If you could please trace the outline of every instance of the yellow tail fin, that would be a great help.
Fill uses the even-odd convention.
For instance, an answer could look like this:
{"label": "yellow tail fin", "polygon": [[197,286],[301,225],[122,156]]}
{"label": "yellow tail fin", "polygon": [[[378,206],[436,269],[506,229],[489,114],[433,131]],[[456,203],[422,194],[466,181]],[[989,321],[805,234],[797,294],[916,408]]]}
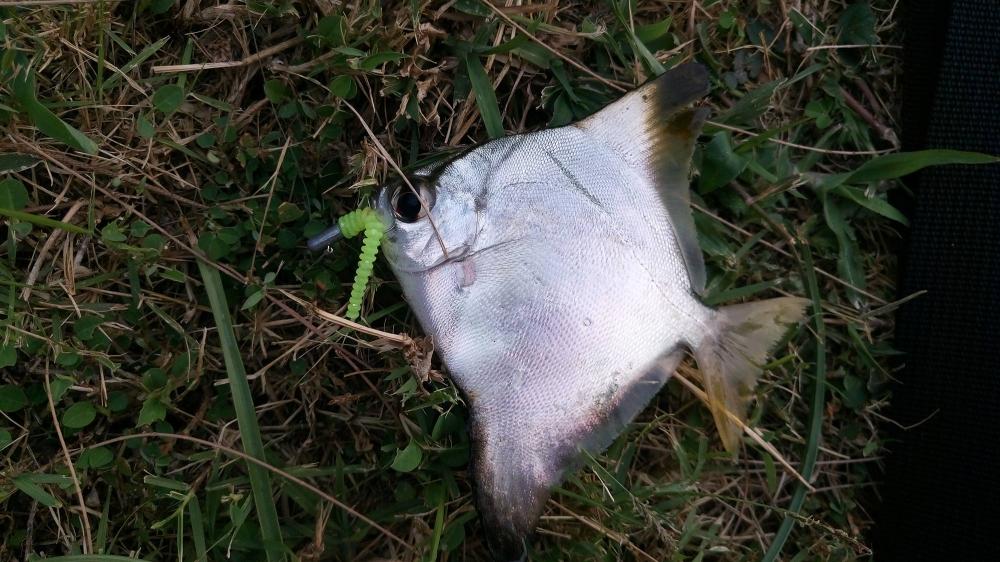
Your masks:
{"label": "yellow tail fin", "polygon": [[734,452],[739,442],[741,427],[726,415],[727,410],[745,422],[747,406],[753,395],[753,391],[768,353],[789,326],[801,320],[809,300],[793,297],[785,297],[730,306],[719,309],[716,319],[718,329],[693,351],[702,375],[709,408],[718,428],[723,444],[727,451]]}

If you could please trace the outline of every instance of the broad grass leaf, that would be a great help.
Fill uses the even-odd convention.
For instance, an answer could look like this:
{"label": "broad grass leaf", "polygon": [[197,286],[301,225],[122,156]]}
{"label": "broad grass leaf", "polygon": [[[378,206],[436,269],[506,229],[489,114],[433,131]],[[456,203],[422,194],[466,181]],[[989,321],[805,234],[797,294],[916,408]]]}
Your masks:
{"label": "broad grass leaf", "polygon": [[496,96],[491,82],[478,56],[471,53],[466,53],[465,62],[472,90],[475,95],[475,100],[486,129],[490,138],[498,138],[504,135],[504,130]]}
{"label": "broad grass leaf", "polygon": [[915,172],[929,166],[956,164],[987,164],[1000,162],[1000,158],[980,153],[945,149],[933,149],[911,152],[903,152],[884,155],[869,160],[848,176],[844,183],[864,183],[899,178]]}
{"label": "broad grass leaf", "polygon": [[45,507],[57,507],[61,506],[61,502],[42,488],[31,479],[31,475],[22,475],[14,478],[13,483],[17,489],[26,494],[37,501]]}
{"label": "broad grass leaf", "polygon": [[819,192],[828,192],[843,185],[874,182],[900,178],[930,166],[956,164],[974,165],[979,164],[990,164],[1000,162],[1000,158],[982,153],[942,149],[931,149],[920,151],[895,153],[879,156],[868,161],[853,171],[834,174],[822,174],[808,173],[804,175]]}
{"label": "broad grass leaf", "polygon": [[40,226],[60,229],[69,232],[86,235],[91,233],[90,232],[75,225],[35,214],[5,208],[0,204],[0,216],[4,216]]}
{"label": "broad grass leaf", "polygon": [[882,216],[900,223],[904,225],[908,225],[908,221],[904,215],[900,211],[883,199],[875,197],[868,197],[863,190],[849,186],[840,186],[834,192],[841,195],[870,210]]}
{"label": "broad grass leaf", "polygon": [[853,287],[847,289],[848,298],[854,306],[860,306],[862,300],[860,294],[853,288],[864,289],[865,285],[864,271],[859,249],[852,228],[844,216],[840,201],[835,198],[823,196],[824,217],[828,226],[834,234],[838,243],[838,253],[837,268],[839,276]]}
{"label": "broad grass leaf", "polygon": [[359,69],[367,71],[372,71],[383,64],[390,62],[395,62],[407,57],[405,54],[397,52],[386,51],[363,57],[357,65]]}
{"label": "broad grass leaf", "polygon": [[720,122],[732,125],[745,124],[762,115],[770,105],[770,101],[777,89],[788,82],[784,78],[766,83],[747,93],[727,111],[719,115],[716,120]]}
{"label": "broad grass leaf", "polygon": [[31,155],[16,153],[8,153],[6,154],[0,154],[0,173],[19,172],[28,169],[42,161]]}
{"label": "broad grass leaf", "polygon": [[34,78],[26,72],[18,75],[13,81],[12,90],[24,113],[32,123],[44,134],[90,155],[96,155],[98,151],[98,145],[79,130],[65,122],[53,113],[36,99]]}

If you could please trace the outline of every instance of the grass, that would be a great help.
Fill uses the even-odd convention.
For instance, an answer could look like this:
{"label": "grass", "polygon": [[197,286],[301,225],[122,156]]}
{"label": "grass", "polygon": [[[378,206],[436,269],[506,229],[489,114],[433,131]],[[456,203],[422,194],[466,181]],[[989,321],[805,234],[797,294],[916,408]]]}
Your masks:
{"label": "grass", "polygon": [[[735,462],[722,451],[709,414],[686,387],[672,382],[607,452],[591,459],[555,493],[540,524],[535,560],[854,560],[869,557],[865,538],[884,441],[879,429],[891,371],[896,246],[905,218],[886,201],[896,177],[924,165],[974,157],[952,154],[893,155],[897,86],[896,3],[768,0],[676,2],[405,2],[111,0],[0,6],[0,173],[0,537],[0,560],[224,560],[483,560],[484,539],[472,505],[465,406],[423,339],[385,263],[378,262],[361,327],[341,321],[358,250],[356,241],[342,242],[323,259],[306,254],[303,241],[341,214],[367,203],[381,182],[441,154],[502,134],[564,124],[588,114],[663,69],[695,58],[711,69],[711,117],[696,153],[695,216],[709,271],[708,301],[719,304],[783,294],[809,295],[815,303],[813,321],[781,346],[759,387],[751,423],[813,486],[810,492],[749,438]],[[681,376],[698,379],[688,363]]]}

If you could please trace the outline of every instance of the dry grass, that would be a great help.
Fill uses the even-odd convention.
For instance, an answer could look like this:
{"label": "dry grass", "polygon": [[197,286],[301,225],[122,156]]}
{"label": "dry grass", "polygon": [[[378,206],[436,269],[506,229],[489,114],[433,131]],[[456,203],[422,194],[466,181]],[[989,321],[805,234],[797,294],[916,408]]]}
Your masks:
{"label": "dry grass", "polygon": [[[265,558],[245,464],[232,450],[242,450],[216,325],[196,263],[201,257],[222,273],[239,349],[253,393],[285,549],[303,560],[480,560],[485,551],[471,501],[463,404],[418,341],[402,350],[390,334],[420,334],[385,266],[365,311],[369,332],[338,326],[357,253],[349,243],[322,260],[304,253],[304,240],[332,218],[363,204],[394,169],[381,148],[403,168],[488,137],[465,60],[480,61],[493,85],[504,130],[522,132],[579,118],[648,78],[656,68],[698,58],[713,70],[712,121],[699,151],[698,224],[708,261],[712,299],[726,302],[781,293],[809,295],[798,240],[814,254],[826,337],[818,342],[813,328],[794,336],[762,382],[752,421],[767,441],[799,471],[808,445],[818,445],[816,471],[783,560],[852,560],[865,556],[866,509],[882,444],[878,427],[892,331],[895,224],[845,197],[818,193],[807,173],[841,172],[893,147],[897,58],[892,1],[874,1],[875,47],[839,47],[845,4],[834,0],[679,1],[506,3],[490,9],[477,1],[399,2],[145,0],[138,2],[19,2],[0,8],[5,28],[0,88],[0,153],[30,156],[4,173],[28,193],[20,211],[76,225],[83,233],[7,218],[0,253],[0,349],[17,349],[0,379],[0,560],[87,552],[135,555],[147,560]],[[735,463],[722,452],[707,412],[683,386],[672,383],[614,445],[556,491],[540,524],[536,560],[758,560],[774,540],[797,481],[751,440]],[[76,150],[37,122],[12,84],[27,72],[36,78],[36,100],[98,144],[95,155]],[[822,412],[811,408],[816,354],[821,347],[829,360]],[[712,190],[705,173],[737,161],[741,169]],[[393,462],[418,450],[421,462],[410,472],[392,469]],[[332,502],[332,497],[386,528],[383,534]],[[891,184],[865,186],[868,198],[881,199]],[[823,414],[819,435],[809,433],[810,415]],[[71,474],[59,445],[62,438],[77,467]],[[108,441],[144,431],[142,439]]]}

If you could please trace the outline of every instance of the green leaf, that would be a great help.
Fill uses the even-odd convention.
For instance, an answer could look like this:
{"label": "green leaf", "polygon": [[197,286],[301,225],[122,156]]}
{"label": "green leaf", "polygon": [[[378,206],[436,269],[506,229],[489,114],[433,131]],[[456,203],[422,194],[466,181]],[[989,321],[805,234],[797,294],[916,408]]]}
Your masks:
{"label": "green leaf", "polygon": [[160,271],[160,276],[165,279],[176,282],[181,283],[185,283],[187,279],[186,275],[182,272],[174,268],[165,268]]}
{"label": "green leaf", "polygon": [[722,29],[728,30],[734,27],[736,22],[736,18],[734,13],[732,9],[730,8],[720,14],[718,21],[719,25]]}
{"label": "green leaf", "polygon": [[103,323],[103,319],[100,317],[95,315],[85,314],[78,319],[73,323],[74,333],[83,341],[88,341],[92,338],[97,327],[98,327]]}
{"label": "green leaf", "polygon": [[100,468],[109,465],[114,459],[114,453],[108,448],[103,446],[85,450],[80,456],[77,465],[82,468]]}
{"label": "green leaf", "polygon": [[[861,289],[865,288],[865,280],[861,257],[854,235],[853,230],[844,217],[839,200],[823,196],[824,217],[828,226],[837,238],[838,250],[837,270],[840,277],[854,287]],[[848,287],[847,291],[849,299],[854,306],[860,306],[861,298],[856,290]]]}
{"label": "green leaf", "polygon": [[387,52],[376,53],[362,58],[357,67],[366,71],[371,71],[385,63],[390,62],[394,62],[407,57],[403,53],[387,51]]}
{"label": "green leaf", "polygon": [[285,223],[293,221],[299,218],[303,215],[303,211],[294,203],[285,201],[280,204],[277,209],[278,220],[282,223]]}
{"label": "green leaf", "polygon": [[13,442],[13,437],[9,431],[5,429],[0,429],[0,452]]}
{"label": "green leaf", "polygon": [[250,294],[245,300],[241,307],[241,310],[246,310],[251,308],[258,304],[265,296],[264,290],[259,289],[258,290]]}
{"label": "green leaf", "polygon": [[15,412],[25,407],[28,403],[27,397],[25,393],[19,386],[11,385],[2,385],[0,388],[0,412],[9,413]]}
{"label": "green leaf", "polygon": [[63,414],[61,419],[63,426],[68,428],[77,429],[85,427],[94,421],[96,414],[96,410],[93,404],[87,401],[73,403]]}
{"label": "green leaf", "polygon": [[492,138],[498,138],[504,135],[504,130],[498,104],[492,84],[482,64],[477,55],[468,52],[465,56],[465,61],[472,89],[475,95],[475,99],[488,134]]}
{"label": "green leaf", "polygon": [[702,164],[700,168],[699,192],[703,194],[709,193],[727,184],[736,178],[746,167],[749,162],[749,157],[734,152],[729,133],[724,131],[714,135],[711,141],[704,147]]}
{"label": "green leaf", "polygon": [[38,158],[31,155],[16,153],[8,153],[6,154],[0,154],[0,173],[20,172],[30,168],[42,161]]}
{"label": "green leaf", "polygon": [[116,222],[111,222],[104,227],[101,231],[101,237],[105,242],[118,243],[124,243],[127,239],[126,235],[121,230],[120,225]]}
{"label": "green leaf", "polygon": [[12,345],[0,343],[0,369],[14,366],[17,361],[17,353],[16,348]]}
{"label": "green leaf", "polygon": [[144,401],[138,417],[137,426],[149,425],[158,421],[162,421],[166,416],[166,407],[159,399],[153,398],[149,398]]}
{"label": "green leaf", "polygon": [[15,96],[29,120],[44,134],[90,155],[96,155],[98,151],[98,145],[84,134],[58,117],[36,99],[34,78],[27,71],[16,76],[11,84]]}
{"label": "green leaf", "polygon": [[11,210],[19,211],[24,208],[27,204],[29,197],[27,190],[21,182],[13,178],[8,178],[0,181],[0,208]]}
{"label": "green leaf", "polygon": [[[235,336],[220,272],[199,258],[198,266],[214,317],[224,362],[242,443],[246,453],[258,459],[267,459],[257,419],[257,415],[240,348]],[[269,471],[257,465],[248,463],[247,469],[260,529],[260,535],[269,562],[274,562],[283,559],[281,547],[283,543],[281,526],[273,499]]]}
{"label": "green leaf", "polygon": [[347,75],[336,76],[330,83],[329,87],[331,94],[335,97],[345,99],[351,99],[357,94],[357,87],[352,77]]}
{"label": "green leaf", "polygon": [[850,374],[846,374],[843,381],[844,389],[844,403],[849,409],[858,410],[862,408],[867,398],[867,394],[864,383],[859,377]]}
{"label": "green leaf", "polygon": [[0,207],[0,216],[6,216],[21,221],[34,224],[40,226],[60,229],[72,233],[88,235],[91,232],[72,224],[52,219],[42,216],[11,209]]}
{"label": "green leaf", "polygon": [[127,556],[120,556],[113,554],[69,554],[65,556],[47,556],[43,559],[38,559],[47,562],[150,562],[145,558],[131,558]]}
{"label": "green leaf", "polygon": [[167,384],[168,380],[167,374],[162,368],[154,367],[149,369],[144,373],[142,379],[143,385],[148,391],[156,390],[163,387]]}
{"label": "green leaf", "polygon": [[272,79],[265,82],[264,87],[264,91],[267,99],[273,103],[281,103],[291,98],[292,92],[283,81],[276,79]]}
{"label": "green leaf", "polygon": [[858,188],[847,186],[839,186],[834,192],[839,195],[843,196],[868,209],[891,220],[898,222],[904,225],[908,225],[908,221],[904,215],[900,211],[883,199],[867,196],[864,191]]}
{"label": "green leaf", "polygon": [[60,400],[65,395],[69,388],[74,383],[71,379],[61,376],[57,376],[52,382],[50,387],[52,398],[54,402]]}
{"label": "green leaf", "polygon": [[749,92],[733,105],[730,109],[718,116],[717,121],[732,125],[738,125],[750,122],[764,113],[770,105],[770,100],[779,87],[786,85],[788,81],[784,79],[779,79],[764,84]]}
{"label": "green leaf", "polygon": [[112,412],[120,412],[128,408],[129,402],[128,394],[122,391],[113,391],[108,393],[108,397],[107,401],[108,407]]}
{"label": "green leaf", "polygon": [[846,45],[873,45],[878,44],[879,40],[875,30],[875,16],[867,2],[858,2],[847,7],[842,13],[839,20],[839,44]]}
{"label": "green leaf", "polygon": [[143,139],[151,139],[155,134],[156,130],[154,125],[145,114],[140,114],[137,120],[137,132]]}
{"label": "green leaf", "polygon": [[320,19],[314,31],[314,36],[318,37],[327,47],[339,47],[344,45],[344,17],[338,14],[333,14]]}
{"label": "green leaf", "polygon": [[176,84],[167,84],[159,88],[154,94],[152,100],[154,107],[165,114],[173,113],[183,103],[185,96],[183,88]]}
{"label": "green leaf", "polygon": [[190,485],[184,482],[156,475],[146,475],[143,479],[143,483],[153,486],[173,491],[186,492],[190,489]]}
{"label": "green leaf", "polygon": [[174,4],[174,0],[151,0],[149,4],[148,4],[150,12],[155,15],[164,14],[172,8]]}
{"label": "green leaf", "polygon": [[484,17],[490,16],[493,13],[478,0],[456,0],[453,4],[455,9],[464,13],[475,16]]}
{"label": "green leaf", "polygon": [[123,74],[126,75],[143,63],[153,55],[169,41],[169,37],[164,37],[156,42],[147,46],[131,60],[120,68],[121,73],[115,73],[108,77],[101,86],[102,90],[107,90],[119,80]]}
{"label": "green leaf", "polygon": [[210,148],[216,144],[217,139],[215,135],[211,133],[203,133],[196,138],[196,144],[200,147],[205,149]]}
{"label": "green leaf", "polygon": [[942,149],[932,149],[913,152],[903,152],[883,155],[868,161],[848,176],[844,183],[860,183],[900,178],[929,166],[956,164],[987,164],[1000,162],[1000,158],[980,153]]}
{"label": "green leaf", "polygon": [[411,472],[418,467],[423,457],[422,450],[414,440],[412,440],[404,449],[398,450],[392,463],[391,468],[397,471],[406,473]]}
{"label": "green leaf", "polygon": [[47,492],[31,479],[31,475],[21,475],[14,478],[13,482],[16,488],[47,507],[58,507],[62,504],[56,498]]}

